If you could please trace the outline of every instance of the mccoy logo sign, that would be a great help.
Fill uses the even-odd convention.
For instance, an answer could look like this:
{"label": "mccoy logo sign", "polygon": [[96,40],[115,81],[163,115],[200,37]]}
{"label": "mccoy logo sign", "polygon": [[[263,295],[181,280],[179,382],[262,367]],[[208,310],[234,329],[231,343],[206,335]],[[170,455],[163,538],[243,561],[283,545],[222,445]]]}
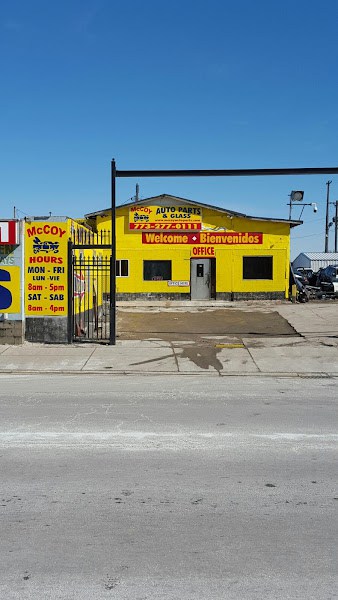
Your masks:
{"label": "mccoy logo sign", "polygon": [[5,221],[0,221],[0,245],[18,245],[18,232],[17,221],[13,220],[9,220]]}
{"label": "mccoy logo sign", "polygon": [[61,228],[59,225],[47,224],[41,226],[28,226],[26,231],[29,238],[33,236],[40,235],[50,235],[55,236],[61,238],[66,234],[66,229]]}
{"label": "mccoy logo sign", "polygon": [[200,230],[202,226],[202,209],[198,207],[182,206],[147,206],[133,205],[129,211],[129,228],[132,230]]}

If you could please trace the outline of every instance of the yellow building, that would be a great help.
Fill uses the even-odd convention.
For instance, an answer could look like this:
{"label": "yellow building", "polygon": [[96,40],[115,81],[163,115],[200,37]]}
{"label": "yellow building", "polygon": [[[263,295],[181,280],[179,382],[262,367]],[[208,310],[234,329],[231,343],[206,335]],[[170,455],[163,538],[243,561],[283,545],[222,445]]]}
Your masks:
{"label": "yellow building", "polygon": [[[237,212],[169,195],[164,194],[118,207],[116,213],[117,300],[125,300],[155,298],[204,300],[211,299],[268,299],[287,298],[289,290],[290,241],[290,228],[299,225],[299,221],[248,216]],[[87,220],[98,232],[111,230],[111,211],[108,209],[86,215]]]}

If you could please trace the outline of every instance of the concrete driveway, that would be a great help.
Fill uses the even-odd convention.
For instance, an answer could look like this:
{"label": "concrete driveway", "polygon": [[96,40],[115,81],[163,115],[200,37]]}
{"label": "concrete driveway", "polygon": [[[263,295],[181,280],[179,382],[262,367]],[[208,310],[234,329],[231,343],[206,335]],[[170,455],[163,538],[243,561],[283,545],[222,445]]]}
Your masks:
{"label": "concrete driveway", "polygon": [[227,338],[233,336],[240,338],[253,336],[270,337],[298,336],[298,334],[285,317],[280,314],[272,303],[262,305],[242,303],[236,303],[225,303],[221,306],[196,305],[187,303],[176,306],[175,303],[156,304],[127,306],[127,303],[119,304],[117,332],[119,340],[137,340],[155,338],[170,341],[184,340],[201,341],[207,336],[215,336]]}
{"label": "concrete driveway", "polygon": [[119,302],[117,326],[120,339],[145,339],[152,336],[167,339],[163,336],[191,336],[195,340],[196,336],[213,335],[233,335],[241,337],[257,336],[266,337],[302,336],[308,338],[326,337],[331,338],[338,338],[338,300],[323,299],[303,304],[294,304],[288,301],[246,301],[224,302],[177,302],[159,301]]}

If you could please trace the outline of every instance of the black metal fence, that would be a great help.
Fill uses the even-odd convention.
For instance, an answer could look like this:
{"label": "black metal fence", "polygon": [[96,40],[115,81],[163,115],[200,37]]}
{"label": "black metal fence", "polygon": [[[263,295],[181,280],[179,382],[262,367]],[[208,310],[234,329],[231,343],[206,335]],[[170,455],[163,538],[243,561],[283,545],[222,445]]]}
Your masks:
{"label": "black metal fence", "polygon": [[106,249],[111,249],[111,232],[108,230],[101,230],[97,232],[94,232],[88,229],[83,228],[79,229],[73,231],[72,234],[72,240],[71,238],[73,248],[80,248],[93,249],[97,248]]}
{"label": "black metal fence", "polygon": [[71,325],[73,341],[96,341],[108,342],[110,337],[110,280],[111,256],[97,255],[93,248],[91,251],[92,256],[85,256],[79,251],[73,252],[72,259],[71,281],[72,287],[72,323]]}

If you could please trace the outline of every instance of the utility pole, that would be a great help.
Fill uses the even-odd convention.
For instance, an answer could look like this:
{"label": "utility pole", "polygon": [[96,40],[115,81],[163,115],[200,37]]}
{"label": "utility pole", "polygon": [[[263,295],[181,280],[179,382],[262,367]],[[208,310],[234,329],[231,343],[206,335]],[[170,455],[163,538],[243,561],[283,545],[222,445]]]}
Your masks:
{"label": "utility pole", "polygon": [[289,194],[289,220],[291,220],[292,208],[291,194]]}
{"label": "utility pole", "polygon": [[337,253],[338,243],[338,200],[336,201],[335,202],[335,253]]}
{"label": "utility pole", "polygon": [[109,345],[116,345],[116,167],[115,158],[111,162],[111,247],[110,270],[110,332]]}
{"label": "utility pole", "polygon": [[329,209],[330,201],[329,203],[330,189],[330,184],[333,182],[330,180],[326,182],[327,187],[327,191],[326,208],[326,214],[325,235],[325,247],[324,251],[326,254],[329,250],[328,251],[329,239]]}

